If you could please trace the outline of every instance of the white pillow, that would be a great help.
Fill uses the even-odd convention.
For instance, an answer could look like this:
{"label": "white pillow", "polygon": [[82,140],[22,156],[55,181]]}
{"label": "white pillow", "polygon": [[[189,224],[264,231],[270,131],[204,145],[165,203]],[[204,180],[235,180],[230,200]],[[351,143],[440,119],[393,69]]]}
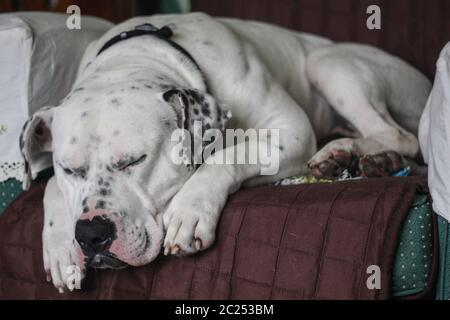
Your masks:
{"label": "white pillow", "polygon": [[450,41],[442,51],[436,65],[436,74],[432,90],[429,97],[419,125],[419,140],[423,156],[425,161],[428,165],[428,183],[430,192],[433,199],[433,208],[435,212],[450,221]]}
{"label": "white pillow", "polygon": [[0,15],[0,183],[10,178],[22,180],[23,166],[19,148],[19,137],[23,124],[35,111],[44,106],[51,105],[57,105],[60,101],[69,91],[75,78],[80,60],[88,44],[99,37],[114,24],[98,18],[81,16],[81,30],[70,30],[65,26],[68,15],[62,14],[38,12],[18,12]]}

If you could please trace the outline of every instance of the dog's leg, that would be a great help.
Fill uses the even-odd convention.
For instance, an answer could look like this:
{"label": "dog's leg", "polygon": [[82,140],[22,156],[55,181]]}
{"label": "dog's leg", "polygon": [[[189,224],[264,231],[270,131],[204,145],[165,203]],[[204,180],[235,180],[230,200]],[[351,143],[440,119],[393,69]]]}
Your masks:
{"label": "dog's leg", "polygon": [[419,149],[417,138],[411,133],[399,126],[389,114],[386,99],[386,90],[395,90],[395,88],[385,88],[391,84],[375,76],[370,64],[364,63],[356,57],[351,56],[334,56],[332,50],[308,57],[308,77],[313,86],[323,95],[334,109],[357,129],[362,137],[357,139],[345,138],[333,141],[324,146],[308,163],[314,175],[320,177],[336,177],[345,169],[354,169],[356,165],[364,176],[387,176],[398,170],[404,165],[403,157],[414,157]]}
{"label": "dog's leg", "polygon": [[74,222],[67,208],[63,199],[63,195],[58,186],[55,177],[52,177],[47,184],[44,197],[44,212],[45,210],[43,233],[43,254],[44,266],[47,276],[47,281],[52,281],[55,287],[62,293],[66,287],[70,290],[75,289],[84,276],[84,262],[80,260],[80,252],[75,252],[73,241],[74,237]]}
{"label": "dog's leg", "polygon": [[[259,128],[279,130],[279,142],[274,132],[270,135],[260,137],[256,144],[249,141],[244,141],[235,146],[231,146],[216,152],[210,159],[226,159],[225,163],[233,163],[236,152],[245,152],[246,158],[250,155],[257,155],[258,162],[254,164],[209,164],[208,161],[200,166],[179,192],[175,195],[163,217],[164,222],[167,232],[164,244],[166,254],[187,254],[208,248],[214,242],[216,225],[229,194],[237,191],[244,181],[250,185],[272,181],[307,170],[307,161],[314,154],[316,146],[315,137],[310,123],[305,113],[281,87],[272,83],[270,88],[263,91],[271,93],[261,96],[255,95],[238,97],[244,104],[248,101],[255,105],[256,110],[245,126],[249,128]],[[271,151],[270,162],[263,164],[260,160],[269,154],[265,150]],[[264,177],[260,174],[269,174]]]}

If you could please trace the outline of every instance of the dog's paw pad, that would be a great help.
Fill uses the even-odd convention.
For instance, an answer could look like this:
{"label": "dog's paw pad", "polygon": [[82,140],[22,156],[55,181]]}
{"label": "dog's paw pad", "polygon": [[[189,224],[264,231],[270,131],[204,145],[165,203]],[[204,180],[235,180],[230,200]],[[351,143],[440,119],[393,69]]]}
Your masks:
{"label": "dog's paw pad", "polygon": [[359,167],[362,176],[369,177],[385,177],[390,176],[401,169],[404,164],[403,159],[397,152],[393,151],[387,151],[372,155],[366,155],[360,158],[359,163]]}
{"label": "dog's paw pad", "polygon": [[353,170],[355,157],[351,152],[343,150],[336,150],[328,153],[327,158],[319,162],[314,161],[314,157],[308,164],[309,168],[310,168],[313,175],[318,178],[333,178],[337,177],[346,169]]}

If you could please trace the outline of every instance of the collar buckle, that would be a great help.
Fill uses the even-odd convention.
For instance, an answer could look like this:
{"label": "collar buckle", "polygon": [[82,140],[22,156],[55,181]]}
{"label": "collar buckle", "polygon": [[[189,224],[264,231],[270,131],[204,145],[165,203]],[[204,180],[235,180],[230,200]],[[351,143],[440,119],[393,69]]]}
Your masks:
{"label": "collar buckle", "polygon": [[154,32],[158,30],[160,30],[154,26],[153,25],[149,23],[144,23],[146,24],[139,25],[135,27],[135,30],[149,32]]}

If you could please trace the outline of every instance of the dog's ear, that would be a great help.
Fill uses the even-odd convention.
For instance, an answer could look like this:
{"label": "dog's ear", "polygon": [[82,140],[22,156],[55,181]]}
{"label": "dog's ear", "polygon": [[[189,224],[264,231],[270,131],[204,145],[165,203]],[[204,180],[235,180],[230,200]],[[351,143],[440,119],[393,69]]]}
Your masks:
{"label": "dog's ear", "polygon": [[179,128],[188,130],[192,133],[194,122],[198,121],[202,123],[203,132],[212,128],[224,130],[227,122],[231,117],[231,113],[219,105],[211,95],[192,89],[172,89],[163,93],[163,99],[173,107],[177,114],[177,120]]}
{"label": "dog's ear", "polygon": [[[162,97],[174,110],[177,116],[178,128],[186,130],[190,133],[192,144],[195,138],[203,139],[208,129],[217,129],[222,131],[225,129],[227,121],[232,117],[231,113],[218,104],[212,96],[199,90],[189,89],[172,89],[163,93]],[[194,152],[189,152],[191,155],[191,160],[201,150],[194,150],[192,145],[190,149]],[[201,152],[208,145],[203,142]],[[194,123],[201,124],[200,126],[195,126]],[[201,127],[201,135],[199,130]]]}
{"label": "dog's ear", "polygon": [[19,140],[20,149],[24,162],[23,188],[24,190],[28,189],[33,179],[36,178],[37,173],[51,166],[52,162],[51,151],[52,153],[52,137],[51,126],[53,119],[53,115],[54,111],[53,107],[47,107],[38,111],[28,120],[24,124]]}

